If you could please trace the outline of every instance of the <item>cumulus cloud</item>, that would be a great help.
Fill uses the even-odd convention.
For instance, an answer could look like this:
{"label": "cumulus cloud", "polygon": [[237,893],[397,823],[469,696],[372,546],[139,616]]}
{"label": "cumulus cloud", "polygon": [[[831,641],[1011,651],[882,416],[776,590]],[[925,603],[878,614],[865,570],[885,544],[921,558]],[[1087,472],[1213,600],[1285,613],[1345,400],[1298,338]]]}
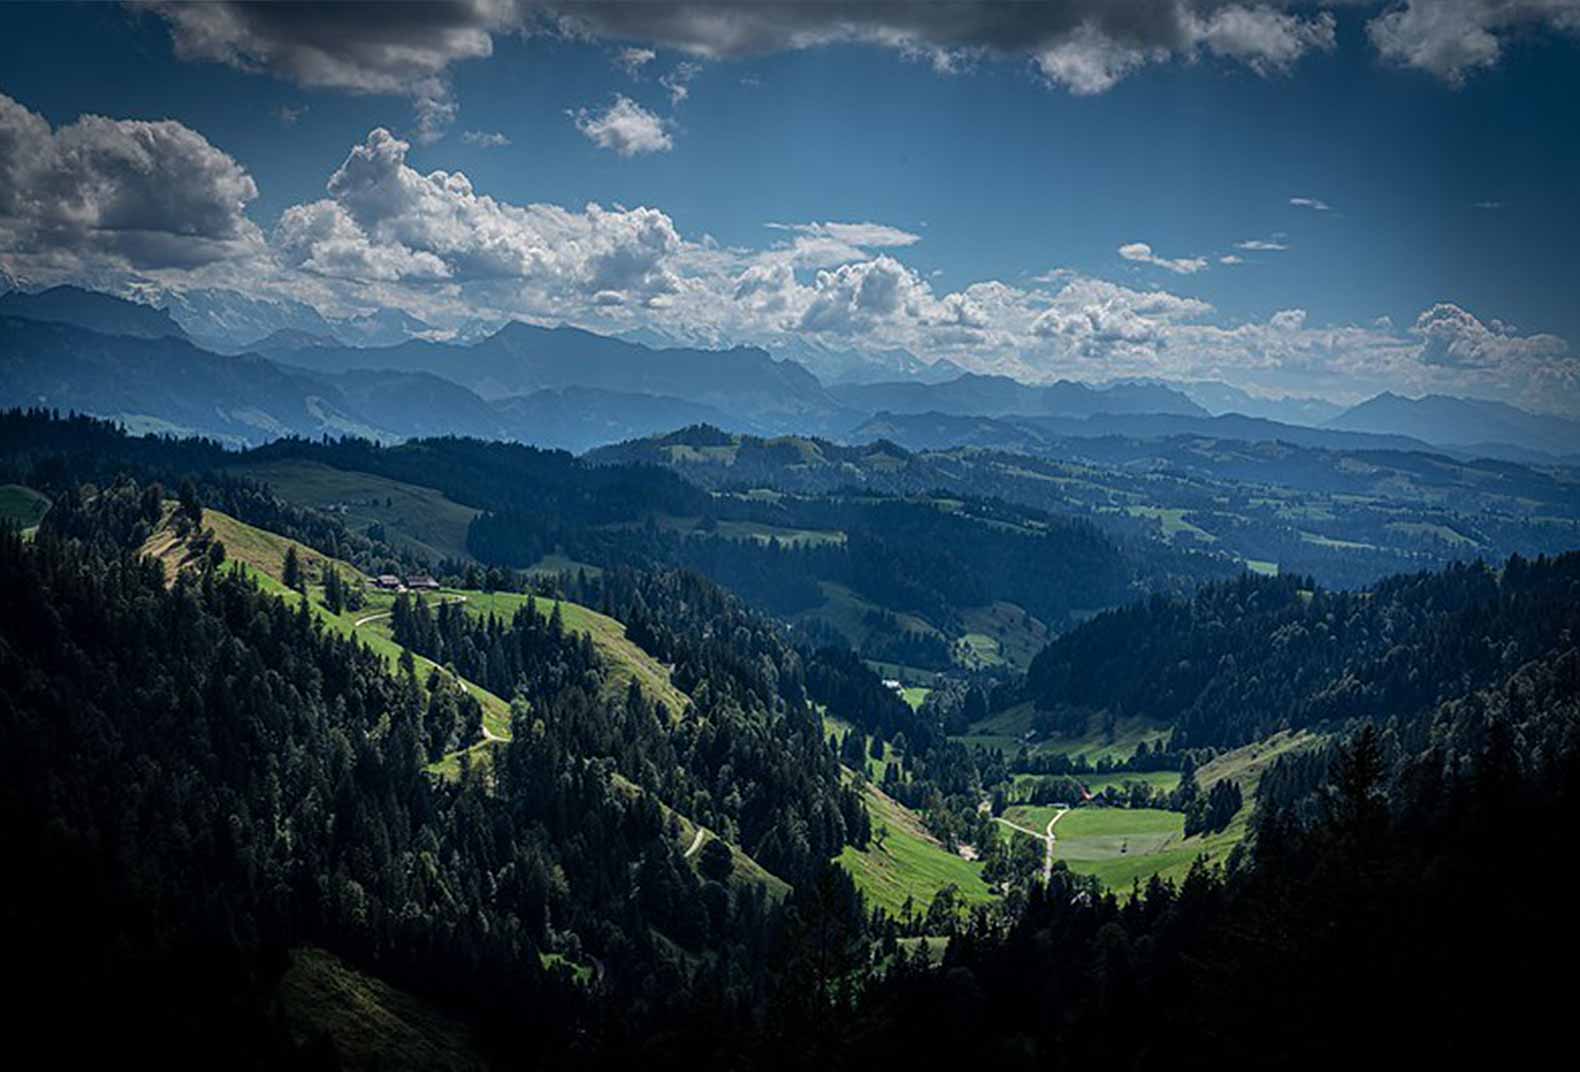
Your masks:
{"label": "cumulus cloud", "polygon": [[1293,206],[1306,208],[1321,212],[1329,211],[1331,206],[1321,199],[1306,197],[1290,197],[1289,204]]}
{"label": "cumulus cloud", "polygon": [[1428,72],[1451,85],[1462,85],[1472,73],[1494,67],[1502,55],[1504,43],[1517,33],[1544,29],[1567,34],[1580,33],[1580,4],[1572,0],[1407,0],[1372,19],[1367,27],[1370,39],[1384,59]]}
{"label": "cumulus cloud", "polygon": [[1229,254],[1218,257],[1220,264],[1231,266],[1244,263],[1244,259],[1237,255]]}
{"label": "cumulus cloud", "polygon": [[1208,13],[1191,16],[1191,35],[1197,43],[1214,54],[1241,61],[1262,74],[1287,71],[1293,63],[1308,52],[1331,50],[1334,45],[1335,20],[1331,14],[1324,12],[1311,17],[1301,17],[1262,6],[1251,7],[1231,4]]}
{"label": "cumulus cloud", "polygon": [[1459,369],[1493,370],[1560,357],[1569,350],[1564,339],[1548,334],[1519,336],[1512,327],[1495,321],[1487,325],[1459,306],[1449,303],[1438,303],[1419,315],[1412,328],[1413,333],[1422,337],[1425,343],[1420,359],[1426,364]]}
{"label": "cumulus cloud", "polygon": [[911,270],[886,254],[870,261],[817,272],[811,300],[799,320],[798,327],[804,331],[845,335],[868,329],[877,322],[894,318],[902,312],[918,317],[931,294],[929,286]]}
{"label": "cumulus cloud", "polygon": [[262,234],[246,215],[247,206],[259,195],[255,181],[236,160],[178,121],[119,120],[88,114],[53,131],[46,119],[0,93],[0,265],[13,275],[36,277],[93,266],[132,269],[188,268],[216,261],[258,254],[263,248]]}
{"label": "cumulus cloud", "polygon": [[1135,242],[1120,246],[1117,253],[1125,260],[1152,265],[1179,274],[1192,274],[1207,269],[1207,260],[1201,257],[1181,258],[1167,258],[1156,255],[1149,244],[1142,242]]}
{"label": "cumulus cloud", "polygon": [[462,140],[467,143],[482,148],[497,148],[510,146],[511,140],[501,132],[467,131],[462,134]]}
{"label": "cumulus cloud", "polygon": [[1285,251],[1290,248],[1286,243],[1277,240],[1249,239],[1235,243],[1235,247],[1242,250],[1256,252],[1268,252]]}
{"label": "cumulus cloud", "polygon": [[613,104],[602,113],[594,113],[585,108],[578,111],[573,116],[577,130],[600,147],[612,150],[624,158],[641,154],[667,151],[673,148],[673,141],[666,121],[625,96],[617,95]]}
{"label": "cumulus cloud", "polygon": [[464,173],[437,170],[423,176],[405,162],[410,144],[379,128],[353,150],[327,182],[328,198],[287,209],[275,231],[273,242],[285,264],[311,274],[343,279],[417,283],[510,281],[532,287],[537,294],[560,300],[602,294],[645,301],[676,289],[669,261],[682,241],[668,217],[655,209],[608,210],[591,203],[580,213],[549,205],[519,206],[477,193]]}

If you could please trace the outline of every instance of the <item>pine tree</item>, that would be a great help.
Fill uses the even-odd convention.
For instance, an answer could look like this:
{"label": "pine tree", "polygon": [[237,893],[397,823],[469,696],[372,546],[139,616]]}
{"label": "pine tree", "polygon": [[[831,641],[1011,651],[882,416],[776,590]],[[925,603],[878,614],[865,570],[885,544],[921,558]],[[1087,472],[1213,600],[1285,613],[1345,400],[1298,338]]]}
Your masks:
{"label": "pine tree", "polygon": [[282,581],[289,589],[301,591],[304,581],[299,558],[294,545],[288,545],[284,558],[282,569]]}

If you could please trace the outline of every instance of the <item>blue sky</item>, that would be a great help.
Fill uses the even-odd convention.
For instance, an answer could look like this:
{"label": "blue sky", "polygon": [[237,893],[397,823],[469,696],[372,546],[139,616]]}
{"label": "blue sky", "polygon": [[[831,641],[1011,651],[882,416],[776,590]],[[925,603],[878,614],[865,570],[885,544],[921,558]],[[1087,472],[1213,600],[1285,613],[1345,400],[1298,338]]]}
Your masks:
{"label": "blue sky", "polygon": [[[1355,398],[1379,389],[1455,391],[1572,412],[1580,408],[1580,302],[1575,302],[1580,183],[1580,5],[1546,2],[1296,6],[1138,0],[1128,23],[1110,25],[1079,0],[1050,5],[1025,27],[989,4],[945,20],[940,5],[885,5],[850,21],[819,5],[572,5],[570,27],[535,9],[372,10],[291,20],[230,6],[23,5],[0,8],[0,94],[9,99],[15,144],[51,147],[5,181],[34,199],[0,196],[0,267],[30,285],[72,279],[140,294],[214,285],[309,302],[331,314],[397,304],[445,328],[473,316],[574,322],[605,331],[649,327],[681,341],[863,349],[896,347],[1027,378],[1151,375],[1222,378],[1253,389]],[[72,167],[94,191],[129,182],[119,209],[135,226],[55,219],[39,206]],[[139,140],[131,124],[83,131],[79,117],[174,121],[142,146],[169,175],[139,187],[115,138]]]}

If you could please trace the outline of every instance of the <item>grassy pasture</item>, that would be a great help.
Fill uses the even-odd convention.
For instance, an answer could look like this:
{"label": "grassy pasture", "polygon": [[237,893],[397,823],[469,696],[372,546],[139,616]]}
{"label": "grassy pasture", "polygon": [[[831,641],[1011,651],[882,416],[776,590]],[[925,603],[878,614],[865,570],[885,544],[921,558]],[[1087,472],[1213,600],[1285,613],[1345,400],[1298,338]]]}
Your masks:
{"label": "grassy pasture", "polygon": [[[896,916],[909,896],[918,912],[924,912],[937,892],[953,883],[967,904],[985,903],[995,897],[981,877],[981,865],[949,851],[924,829],[919,817],[869,783],[866,789],[866,802],[871,813],[874,836],[866,851],[847,845],[836,859],[847,869],[870,903],[882,906]],[[880,825],[888,828],[880,846],[878,839]]]}
{"label": "grassy pasture", "polygon": [[236,474],[268,482],[284,499],[340,516],[353,530],[362,530],[375,522],[383,525],[390,540],[434,558],[471,558],[466,547],[467,527],[479,511],[453,502],[439,491],[362,472],[344,471],[312,461],[277,461],[237,467]]}
{"label": "grassy pasture", "polygon": [[42,494],[23,485],[15,484],[0,485],[0,523],[17,525],[26,537],[35,529],[51,505],[50,500]]}

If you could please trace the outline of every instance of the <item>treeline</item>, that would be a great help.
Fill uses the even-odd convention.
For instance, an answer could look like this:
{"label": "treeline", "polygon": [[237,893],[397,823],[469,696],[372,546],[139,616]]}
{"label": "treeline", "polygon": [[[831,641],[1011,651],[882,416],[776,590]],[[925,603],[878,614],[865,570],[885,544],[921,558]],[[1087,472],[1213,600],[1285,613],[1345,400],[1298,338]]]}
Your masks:
{"label": "treeline", "polygon": [[1235,747],[1281,730],[1365,718],[1423,716],[1442,700],[1491,684],[1530,659],[1546,656],[1580,625],[1580,553],[1554,558],[1511,558],[1501,570],[1479,563],[1449,566],[1441,572],[1391,577],[1365,592],[1329,592],[1299,577],[1255,578],[1202,586],[1191,599],[1158,598],[1100,615],[1056,640],[1033,660],[1022,694],[1057,718],[1062,711],[1083,720],[1095,709],[1116,717],[1144,716],[1173,726],[1172,748]]}
{"label": "treeline", "polygon": [[[159,436],[130,437],[115,423],[81,415],[62,416],[50,410],[32,409],[0,412],[0,480],[24,484],[47,494],[57,502],[78,497],[85,486],[103,490],[130,479],[145,487],[158,485],[169,498],[177,494],[248,523],[300,542],[327,556],[349,562],[368,573],[410,573],[423,563],[406,549],[394,547],[375,534],[353,531],[338,517],[293,504],[277,496],[266,484],[227,471],[245,458],[208,439]],[[157,516],[148,522],[157,528]]]}

